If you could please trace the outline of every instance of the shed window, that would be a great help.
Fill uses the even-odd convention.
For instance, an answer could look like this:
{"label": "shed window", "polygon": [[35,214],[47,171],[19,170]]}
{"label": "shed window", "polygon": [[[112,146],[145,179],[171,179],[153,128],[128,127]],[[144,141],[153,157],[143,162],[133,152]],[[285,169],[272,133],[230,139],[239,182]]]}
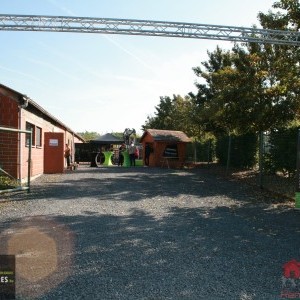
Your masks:
{"label": "shed window", "polygon": [[178,157],[178,151],[177,144],[169,144],[168,146],[167,144],[163,153],[163,156],[166,157]]}

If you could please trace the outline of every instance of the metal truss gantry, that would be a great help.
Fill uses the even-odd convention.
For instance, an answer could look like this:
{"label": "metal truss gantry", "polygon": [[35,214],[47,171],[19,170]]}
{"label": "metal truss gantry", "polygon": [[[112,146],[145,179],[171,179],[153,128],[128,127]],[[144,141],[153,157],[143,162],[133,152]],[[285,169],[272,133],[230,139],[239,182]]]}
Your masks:
{"label": "metal truss gantry", "polygon": [[266,43],[283,45],[300,46],[300,33],[294,31],[272,30],[253,28],[202,24],[192,23],[171,22],[125,19],[103,18],[77,17],[55,16],[29,15],[14,15],[0,14],[0,30],[5,31],[36,31],[59,32],[92,33],[136,35],[170,37],[202,39],[218,40],[238,42],[245,42]]}

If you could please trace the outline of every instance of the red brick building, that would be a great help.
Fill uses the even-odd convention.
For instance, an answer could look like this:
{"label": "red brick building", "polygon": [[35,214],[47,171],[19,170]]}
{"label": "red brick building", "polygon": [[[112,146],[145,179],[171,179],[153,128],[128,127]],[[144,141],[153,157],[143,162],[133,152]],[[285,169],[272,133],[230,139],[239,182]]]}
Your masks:
{"label": "red brick building", "polygon": [[[32,178],[44,173],[46,164],[45,157],[49,166],[58,163],[64,165],[63,153],[65,144],[69,144],[72,151],[74,148],[74,143],[83,142],[83,139],[69,128],[28,97],[6,86],[0,84],[0,127],[3,127],[22,130],[32,130],[31,174]],[[30,137],[28,134],[15,133],[0,131],[0,167],[15,178],[25,180],[28,174],[28,156]],[[48,157],[45,151],[45,139],[46,135],[53,135],[51,142],[55,145],[56,137],[60,137],[59,161],[51,161],[51,157]]]}

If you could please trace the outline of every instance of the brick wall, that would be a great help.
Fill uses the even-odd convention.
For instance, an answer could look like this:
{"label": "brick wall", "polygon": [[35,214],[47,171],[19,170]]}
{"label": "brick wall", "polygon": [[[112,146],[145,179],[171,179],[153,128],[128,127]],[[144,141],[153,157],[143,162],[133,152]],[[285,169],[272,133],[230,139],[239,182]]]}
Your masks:
{"label": "brick wall", "polygon": [[[33,142],[31,156],[31,176],[36,176],[44,173],[44,132],[60,132],[64,133],[65,145],[67,142],[70,146],[73,155],[74,153],[73,148],[74,142],[81,142],[77,138],[73,136],[73,133],[67,131],[59,125],[51,123],[47,117],[47,119],[43,117],[31,112],[26,109],[22,109],[21,116],[21,128],[25,130],[26,128],[26,123],[32,124],[35,128],[33,136]],[[21,174],[22,178],[27,178],[28,155],[29,149],[26,145],[25,135],[22,135],[21,144],[21,166],[22,164]],[[42,136],[41,146],[38,145],[37,140],[36,129],[41,128],[41,138]],[[62,158],[64,154],[62,151]],[[51,156],[50,158],[45,158],[51,160]]]}
{"label": "brick wall", "polygon": [[[13,177],[18,178],[19,163],[18,158],[18,149],[19,133],[11,133],[0,131],[0,166]],[[8,127],[16,129],[18,128],[18,119],[19,113],[17,101],[13,99],[13,95],[9,93],[5,95],[0,94],[0,127]]]}

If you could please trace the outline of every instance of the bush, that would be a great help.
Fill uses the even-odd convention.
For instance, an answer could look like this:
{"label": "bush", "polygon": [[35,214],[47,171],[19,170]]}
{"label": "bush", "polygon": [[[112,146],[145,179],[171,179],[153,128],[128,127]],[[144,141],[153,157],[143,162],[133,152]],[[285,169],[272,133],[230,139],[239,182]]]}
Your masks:
{"label": "bush", "polygon": [[[231,136],[231,141],[230,166],[234,167],[245,168],[251,168],[256,164],[257,144],[258,139],[257,135],[252,133],[248,133],[240,136]],[[229,137],[227,136],[217,137],[216,150],[216,155],[220,164],[223,165],[227,165]]]}
{"label": "bush", "polygon": [[8,189],[17,187],[19,185],[17,181],[12,179],[7,176],[0,176],[0,190]]}
{"label": "bush", "polygon": [[285,176],[292,177],[296,173],[297,153],[298,127],[294,127],[292,128],[288,128],[272,131],[268,137],[265,158],[266,163],[264,167],[266,173],[271,173],[282,172]]}

